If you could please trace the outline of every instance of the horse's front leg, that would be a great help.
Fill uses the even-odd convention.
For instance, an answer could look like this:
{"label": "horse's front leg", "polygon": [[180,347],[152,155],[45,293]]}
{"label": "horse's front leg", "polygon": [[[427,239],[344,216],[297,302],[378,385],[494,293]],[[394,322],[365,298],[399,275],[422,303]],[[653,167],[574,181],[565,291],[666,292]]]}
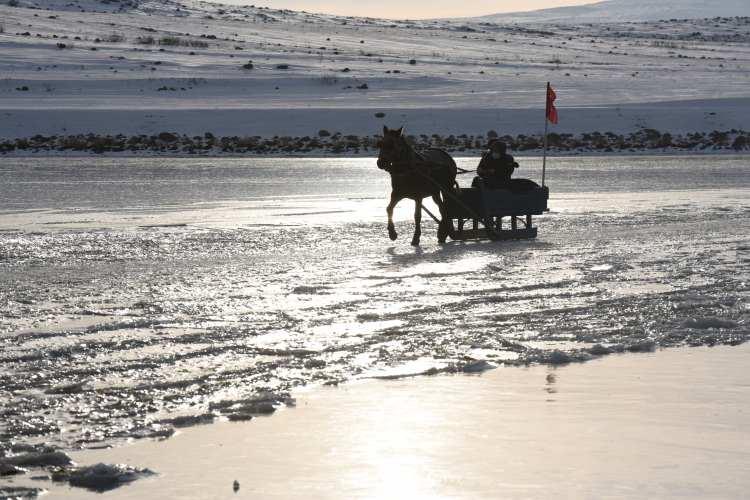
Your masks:
{"label": "horse's front leg", "polygon": [[441,198],[440,193],[437,193],[431,196],[433,200],[439,209],[441,217],[438,230],[438,242],[442,244],[446,241],[447,237],[452,234],[454,230],[453,226],[453,222],[447,211],[445,202]]}
{"label": "horse's front leg", "polygon": [[421,232],[421,219],[422,205],[422,201],[422,199],[415,200],[415,210],[414,217],[415,227],[413,237],[411,243],[412,246],[418,246],[420,242]]}
{"label": "horse's front leg", "polygon": [[387,207],[388,222],[387,226],[389,237],[393,242],[397,239],[397,235],[393,221],[393,211],[395,207],[399,200],[394,193],[392,193],[390,202]]}

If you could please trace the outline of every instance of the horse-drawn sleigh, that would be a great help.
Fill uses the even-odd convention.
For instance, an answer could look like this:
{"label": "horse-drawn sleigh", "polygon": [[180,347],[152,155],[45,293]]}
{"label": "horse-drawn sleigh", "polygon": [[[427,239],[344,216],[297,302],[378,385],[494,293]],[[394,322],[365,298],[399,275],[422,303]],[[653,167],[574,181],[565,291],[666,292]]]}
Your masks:
{"label": "horse-drawn sleigh", "polygon": [[[499,240],[536,238],[538,229],[533,226],[533,216],[547,212],[548,188],[527,179],[514,179],[503,189],[491,189],[479,183],[478,187],[460,188],[456,181],[458,170],[454,160],[444,151],[437,149],[428,149],[420,154],[413,149],[402,135],[402,129],[392,130],[385,127],[378,160],[378,167],[390,173],[392,182],[392,190],[390,202],[387,208],[389,237],[394,241],[397,236],[392,219],[394,206],[402,199],[409,198],[415,201],[415,230],[411,245],[419,245],[421,233],[421,214],[423,210],[439,224],[438,239],[442,244],[449,237],[455,240],[484,239]],[[440,219],[422,206],[422,200],[431,196],[440,211]]]}
{"label": "horse-drawn sleigh", "polygon": [[[449,218],[457,224],[450,237],[455,240],[481,239],[486,238],[493,240],[526,239],[537,237],[537,228],[533,226],[533,216],[543,214],[547,209],[548,189],[526,179],[512,180],[509,189],[493,189],[482,187],[458,188],[444,198]],[[469,224],[470,228],[465,227]]]}

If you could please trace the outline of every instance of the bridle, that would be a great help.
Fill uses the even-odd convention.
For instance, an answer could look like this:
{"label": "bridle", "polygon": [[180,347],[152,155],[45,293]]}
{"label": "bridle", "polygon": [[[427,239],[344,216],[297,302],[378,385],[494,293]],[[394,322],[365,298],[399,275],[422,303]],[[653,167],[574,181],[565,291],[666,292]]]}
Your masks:
{"label": "bridle", "polygon": [[400,134],[398,137],[391,139],[395,142],[394,147],[389,150],[387,157],[383,156],[384,151],[382,148],[383,142],[386,140],[381,141],[381,152],[377,162],[378,168],[386,171],[392,175],[401,176],[408,175],[415,166],[416,154]]}

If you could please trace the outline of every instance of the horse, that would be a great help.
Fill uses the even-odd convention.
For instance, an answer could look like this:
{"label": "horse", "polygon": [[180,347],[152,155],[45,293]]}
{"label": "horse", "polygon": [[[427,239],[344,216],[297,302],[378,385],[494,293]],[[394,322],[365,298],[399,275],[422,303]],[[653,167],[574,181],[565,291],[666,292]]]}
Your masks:
{"label": "horse", "polygon": [[452,157],[443,150],[431,148],[419,154],[410,146],[403,134],[403,127],[393,130],[384,125],[383,138],[378,145],[380,150],[376,165],[390,174],[392,190],[387,210],[388,223],[387,227],[389,236],[392,241],[398,239],[392,218],[394,208],[401,199],[408,198],[415,201],[415,210],[414,214],[415,228],[411,244],[416,247],[420,244],[422,202],[424,198],[431,197],[440,210],[441,219],[438,231],[438,240],[442,245],[448,236],[453,234],[453,224],[447,213],[445,199],[441,196],[444,191],[453,190],[456,183],[457,167]]}

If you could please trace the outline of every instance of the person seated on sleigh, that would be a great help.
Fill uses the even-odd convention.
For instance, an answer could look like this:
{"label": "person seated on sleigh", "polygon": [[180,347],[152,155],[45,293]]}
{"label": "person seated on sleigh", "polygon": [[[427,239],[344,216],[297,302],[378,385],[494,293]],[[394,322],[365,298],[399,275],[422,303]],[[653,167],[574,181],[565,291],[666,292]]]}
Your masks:
{"label": "person seated on sleigh", "polygon": [[513,156],[507,154],[507,145],[503,142],[498,140],[494,140],[490,143],[488,151],[483,154],[477,169],[478,176],[473,179],[472,187],[482,187],[493,189],[506,189],[510,187],[510,183],[511,177],[515,169],[519,167],[518,163],[514,160]]}

